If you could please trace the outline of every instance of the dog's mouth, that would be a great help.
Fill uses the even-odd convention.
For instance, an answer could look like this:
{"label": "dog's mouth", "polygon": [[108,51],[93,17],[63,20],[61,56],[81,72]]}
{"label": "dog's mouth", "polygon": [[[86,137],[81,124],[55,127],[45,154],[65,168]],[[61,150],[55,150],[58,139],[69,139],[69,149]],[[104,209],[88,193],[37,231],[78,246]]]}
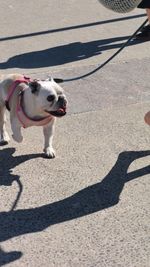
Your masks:
{"label": "dog's mouth", "polygon": [[45,110],[46,112],[53,116],[57,117],[61,117],[65,115],[66,115],[66,107],[61,108],[63,107],[59,108],[58,110],[54,111],[49,111]]}

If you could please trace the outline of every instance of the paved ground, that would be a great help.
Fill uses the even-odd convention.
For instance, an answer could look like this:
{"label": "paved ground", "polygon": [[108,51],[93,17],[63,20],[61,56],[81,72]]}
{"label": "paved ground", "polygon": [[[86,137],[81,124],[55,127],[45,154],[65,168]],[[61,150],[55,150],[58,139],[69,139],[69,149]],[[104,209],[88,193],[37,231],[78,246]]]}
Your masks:
{"label": "paved ground", "polygon": [[[59,267],[150,267],[149,253],[150,249],[149,232],[150,219],[149,212],[150,135],[149,128],[143,121],[144,114],[149,110],[150,93],[149,88],[149,42],[140,44],[132,42],[125,50],[108,65],[99,72],[89,78],[74,82],[64,83],[69,102],[68,115],[57,122],[54,146],[58,156],[52,160],[44,159],[41,154],[43,142],[42,130],[35,128],[24,131],[24,142],[18,146],[12,139],[9,145],[0,148],[0,239],[1,243],[0,258],[0,265],[8,264],[8,266]],[[126,15],[114,13],[105,9],[96,0],[78,1],[80,0],[26,1],[2,0],[0,14],[1,35],[0,73],[18,72],[35,77],[45,78],[49,75],[66,78],[82,74],[93,69],[111,55],[136,29],[145,20],[144,11],[137,9]],[[10,210],[18,197],[17,206],[14,211]]]}

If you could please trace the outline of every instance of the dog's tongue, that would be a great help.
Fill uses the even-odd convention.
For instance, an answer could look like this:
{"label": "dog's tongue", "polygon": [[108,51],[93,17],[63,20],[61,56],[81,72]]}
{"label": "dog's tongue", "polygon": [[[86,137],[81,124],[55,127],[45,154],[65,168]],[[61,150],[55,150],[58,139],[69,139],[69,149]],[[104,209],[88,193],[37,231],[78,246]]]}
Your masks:
{"label": "dog's tongue", "polygon": [[60,108],[57,110],[60,112],[64,112],[64,109]]}
{"label": "dog's tongue", "polygon": [[62,113],[66,112],[66,108],[60,108],[59,107],[58,112]]}

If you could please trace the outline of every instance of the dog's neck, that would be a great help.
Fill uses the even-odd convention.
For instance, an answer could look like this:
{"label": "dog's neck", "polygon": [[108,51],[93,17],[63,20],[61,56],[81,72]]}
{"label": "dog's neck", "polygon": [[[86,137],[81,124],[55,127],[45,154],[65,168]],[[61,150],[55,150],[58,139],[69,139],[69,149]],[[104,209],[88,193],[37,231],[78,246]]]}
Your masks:
{"label": "dog's neck", "polygon": [[31,118],[32,119],[38,119],[46,117],[48,115],[43,111],[41,109],[40,111],[36,102],[36,94],[33,98],[33,94],[30,89],[31,88],[26,88],[26,90],[24,90],[23,96],[22,107],[27,116]]}

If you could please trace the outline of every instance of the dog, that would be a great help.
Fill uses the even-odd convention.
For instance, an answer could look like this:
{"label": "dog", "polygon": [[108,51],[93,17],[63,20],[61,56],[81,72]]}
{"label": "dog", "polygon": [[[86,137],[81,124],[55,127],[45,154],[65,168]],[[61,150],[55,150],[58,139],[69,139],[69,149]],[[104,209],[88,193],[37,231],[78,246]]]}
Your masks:
{"label": "dog", "polygon": [[10,74],[5,76],[0,79],[0,145],[4,145],[8,143],[10,139],[5,127],[6,119],[6,114],[5,116],[6,107],[10,112],[10,121],[12,132],[12,136],[15,141],[19,143],[23,141],[23,137],[21,131],[21,127],[25,128],[33,126],[42,126],[44,135],[44,150],[46,157],[51,158],[55,158],[55,152],[52,145],[52,141],[54,132],[54,128],[55,122],[57,117],[63,117],[66,113],[67,104],[67,100],[63,90],[59,84],[60,80],[58,79],[52,79],[41,80],[31,79],[20,74]]}

